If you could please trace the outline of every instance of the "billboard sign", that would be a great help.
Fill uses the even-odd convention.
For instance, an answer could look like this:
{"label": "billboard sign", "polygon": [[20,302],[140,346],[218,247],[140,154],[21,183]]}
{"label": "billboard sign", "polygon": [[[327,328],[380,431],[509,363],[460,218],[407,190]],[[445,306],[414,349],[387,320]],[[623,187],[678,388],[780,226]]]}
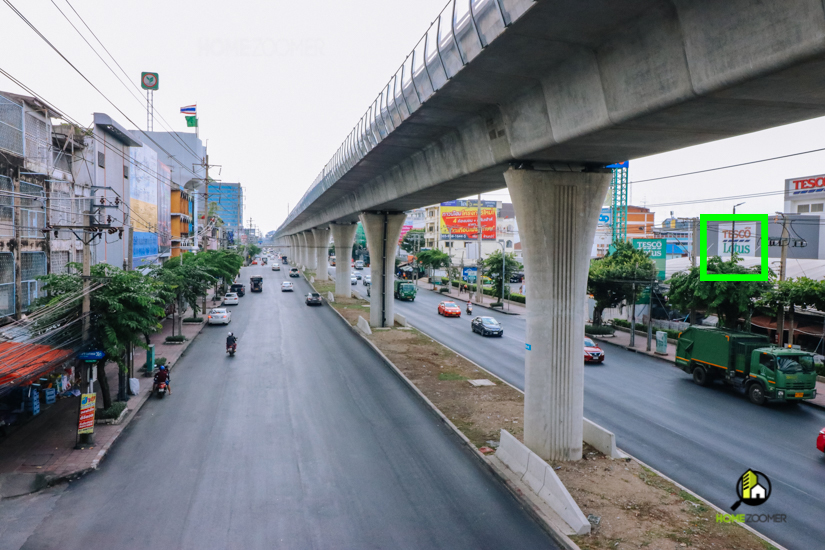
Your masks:
{"label": "billboard sign", "polygon": [[141,72],[141,87],[146,90],[158,90],[159,82],[159,74],[152,72]]}
{"label": "billboard sign", "polygon": [[399,244],[402,244],[401,243],[408,232],[413,229],[413,225],[403,225],[399,239]]}
{"label": "billboard sign", "polygon": [[475,283],[477,275],[477,268],[473,267],[464,267],[462,275],[462,279],[470,283]]}
{"label": "billboard sign", "polygon": [[667,239],[656,239],[641,238],[637,239],[633,239],[633,245],[635,249],[644,251],[648,253],[650,257],[654,262],[658,272],[657,279],[661,281],[665,280],[666,262],[666,255]]}
{"label": "billboard sign", "polygon": [[805,177],[786,179],[785,199],[788,200],[811,194],[820,194],[825,192],[825,174],[820,175],[808,176]]}
{"label": "billboard sign", "polygon": [[598,223],[599,226],[610,226],[611,224],[612,212],[612,208],[608,207],[603,207],[600,213]]}
{"label": "billboard sign", "polygon": [[739,256],[748,257],[756,257],[758,229],[756,222],[738,222],[734,227],[732,223],[720,223],[717,230],[718,240],[717,251],[719,251],[719,256],[728,257],[734,252]]}
{"label": "billboard sign", "polygon": [[[441,240],[478,240],[478,212],[477,201],[449,201],[440,205],[439,211]],[[482,201],[481,210],[482,239],[490,241],[497,239],[497,209],[495,201]]]}

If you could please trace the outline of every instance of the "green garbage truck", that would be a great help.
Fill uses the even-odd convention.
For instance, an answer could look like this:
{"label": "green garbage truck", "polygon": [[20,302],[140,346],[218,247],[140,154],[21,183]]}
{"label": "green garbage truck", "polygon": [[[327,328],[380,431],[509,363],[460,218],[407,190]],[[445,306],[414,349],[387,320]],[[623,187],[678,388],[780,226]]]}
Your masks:
{"label": "green garbage truck", "polygon": [[795,402],[816,397],[816,373],[813,354],[791,347],[785,348],[771,345],[766,336],[707,327],[690,327],[679,335],[675,362],[677,366],[692,376],[695,383],[706,387],[717,380],[744,390],[751,402],[761,406],[769,400]]}
{"label": "green garbage truck", "polygon": [[417,291],[415,284],[409,281],[400,280],[396,280],[394,284],[394,297],[397,299],[414,301]]}

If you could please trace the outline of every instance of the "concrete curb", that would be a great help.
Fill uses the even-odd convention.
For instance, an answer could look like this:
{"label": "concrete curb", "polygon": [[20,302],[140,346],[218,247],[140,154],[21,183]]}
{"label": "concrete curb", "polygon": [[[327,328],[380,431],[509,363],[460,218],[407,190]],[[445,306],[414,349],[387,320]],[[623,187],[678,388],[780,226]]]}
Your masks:
{"label": "concrete curb", "polygon": [[[126,409],[130,413],[120,422],[121,430],[109,442],[103,445],[95,458],[92,462],[90,467],[58,476],[53,477],[48,479],[48,486],[79,478],[97,469],[111,448],[119,438],[143,406],[151,396],[152,391],[146,391],[140,398],[134,409]],[[206,323],[201,323],[201,328],[195,336],[184,343],[184,347],[177,361],[168,366],[170,372],[186,352],[188,348],[200,335]]]}
{"label": "concrete curb", "polygon": [[429,408],[431,412],[450,428],[471,453],[476,460],[501,483],[505,486],[524,510],[545,530],[556,543],[566,550],[581,550],[579,546],[566,535],[560,532],[557,526],[552,523],[544,509],[537,503],[530,499],[518,485],[508,478],[505,471],[492,461],[488,460],[462,432],[425,396],[422,391],[400,371],[379,348],[361,333],[357,327],[350,324],[337,309],[326,303],[331,308],[345,325],[365,342],[406,386]]}

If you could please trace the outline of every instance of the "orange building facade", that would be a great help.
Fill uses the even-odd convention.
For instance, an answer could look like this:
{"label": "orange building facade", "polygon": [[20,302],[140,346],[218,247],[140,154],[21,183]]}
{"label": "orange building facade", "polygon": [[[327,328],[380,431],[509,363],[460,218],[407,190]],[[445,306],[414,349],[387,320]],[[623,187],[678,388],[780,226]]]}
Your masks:
{"label": "orange building facade", "polygon": [[186,244],[186,242],[191,236],[193,204],[192,199],[186,191],[181,189],[172,189],[171,194],[171,257],[178,257],[182,254],[181,246]]}

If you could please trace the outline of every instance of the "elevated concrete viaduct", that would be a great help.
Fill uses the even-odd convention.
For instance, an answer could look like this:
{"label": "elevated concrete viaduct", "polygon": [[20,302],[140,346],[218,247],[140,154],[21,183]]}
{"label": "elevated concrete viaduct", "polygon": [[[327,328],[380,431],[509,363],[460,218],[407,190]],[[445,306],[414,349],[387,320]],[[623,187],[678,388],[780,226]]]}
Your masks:
{"label": "elevated concrete viaduct", "polygon": [[[581,456],[581,349],[583,322],[575,312],[586,279],[588,247],[597,221],[596,208],[606,193],[608,176],[601,169],[608,164],[825,115],[825,8],[820,0],[457,0],[450,2],[368,110],[279,229],[277,236],[293,235],[330,224],[339,251],[336,229],[364,218],[373,262],[394,256],[377,243],[371,225],[417,207],[509,186],[523,238],[526,276],[533,281],[547,278],[544,284],[529,284],[528,345],[542,352],[528,354],[524,436],[529,447],[547,459],[575,459]],[[371,324],[387,323],[391,299],[371,307]],[[348,285],[349,256],[339,254],[335,282]],[[373,281],[388,270],[386,265],[373,266]]]}

